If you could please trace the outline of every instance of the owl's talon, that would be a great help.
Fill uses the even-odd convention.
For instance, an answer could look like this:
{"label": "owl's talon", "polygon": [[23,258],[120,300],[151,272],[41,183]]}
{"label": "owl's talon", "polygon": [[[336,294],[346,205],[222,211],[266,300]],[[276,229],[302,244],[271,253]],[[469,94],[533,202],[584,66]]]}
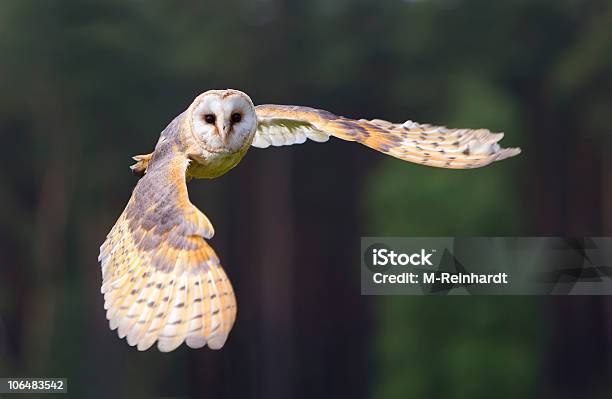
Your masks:
{"label": "owl's talon", "polygon": [[152,154],[147,154],[145,155],[137,155],[133,157],[132,158],[137,161],[136,163],[130,166],[130,168],[135,175],[142,176],[145,174],[148,167],[149,162],[151,158]]}

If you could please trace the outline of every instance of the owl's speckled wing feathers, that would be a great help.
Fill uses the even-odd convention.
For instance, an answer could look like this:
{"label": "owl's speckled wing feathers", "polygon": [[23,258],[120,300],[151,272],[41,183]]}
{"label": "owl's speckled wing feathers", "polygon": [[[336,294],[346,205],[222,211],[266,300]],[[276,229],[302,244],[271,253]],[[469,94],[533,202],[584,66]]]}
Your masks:
{"label": "owl's speckled wing feathers", "polygon": [[185,175],[189,160],[176,148],[180,143],[167,140],[163,135],[148,166],[147,173],[139,181],[124,211],[108,235],[100,251],[103,280],[102,291],[111,329],[117,328],[120,338],[126,337],[129,344],[145,351],[157,341],[159,351],[171,351],[185,341],[192,349],[207,345],[213,350],[222,347],[235,320],[236,304],[232,287],[214,251],[204,239],[213,237],[214,232],[211,223],[188,199]]}
{"label": "owl's speckled wing feathers", "polygon": [[402,124],[397,124],[382,120],[355,120],[335,115],[326,111],[308,107],[265,104],[257,106],[256,111],[258,118],[258,129],[252,145],[261,148],[304,143],[308,139],[321,142],[326,141],[333,136],[349,141],[356,141],[376,150],[403,160],[430,166],[455,169],[465,169],[481,167],[519,154],[520,148],[502,148],[496,143],[503,138],[503,133],[493,133],[485,129],[451,129],[408,121]]}

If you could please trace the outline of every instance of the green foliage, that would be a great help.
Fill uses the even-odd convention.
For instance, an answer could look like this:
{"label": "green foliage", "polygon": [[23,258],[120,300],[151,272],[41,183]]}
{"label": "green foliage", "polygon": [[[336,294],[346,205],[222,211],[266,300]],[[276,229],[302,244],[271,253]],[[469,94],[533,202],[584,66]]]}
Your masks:
{"label": "green foliage", "polygon": [[494,391],[497,398],[533,397],[537,389],[542,352],[541,347],[541,324],[538,320],[539,309],[534,299],[507,297],[389,297],[381,299],[376,308],[376,319],[379,326],[374,355],[376,367],[376,381],[372,388],[372,398],[418,398],[431,397],[467,399],[472,398],[489,398]]}

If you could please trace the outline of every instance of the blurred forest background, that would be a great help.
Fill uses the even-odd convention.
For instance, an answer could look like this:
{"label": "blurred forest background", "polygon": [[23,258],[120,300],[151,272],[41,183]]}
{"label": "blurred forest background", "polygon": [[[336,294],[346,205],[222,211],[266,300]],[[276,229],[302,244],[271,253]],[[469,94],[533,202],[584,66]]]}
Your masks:
{"label": "blurred forest background", "polygon": [[[68,377],[70,397],[124,398],[173,397],[196,398],[609,398],[612,394],[612,297],[360,297],[359,240],[362,235],[417,236],[612,235],[612,2],[605,0],[452,0],[372,1],[322,0],[303,2],[284,0],[173,1],[6,1],[0,3],[0,250],[0,376]],[[137,180],[128,170],[132,155],[152,151],[160,131],[200,93],[208,89],[229,87],[244,90],[257,103],[303,104],[322,108],[344,116],[427,122],[457,127],[485,127],[506,133],[505,146],[522,146],[521,156],[474,171],[449,171],[404,163],[355,144],[337,141],[251,151],[239,167],[218,180],[190,182],[190,198],[215,223],[217,234],[212,241],[234,285],[239,305],[238,320],[223,351],[180,349],[170,354],[139,353],[108,329],[100,291],[98,248],[125,205]]]}

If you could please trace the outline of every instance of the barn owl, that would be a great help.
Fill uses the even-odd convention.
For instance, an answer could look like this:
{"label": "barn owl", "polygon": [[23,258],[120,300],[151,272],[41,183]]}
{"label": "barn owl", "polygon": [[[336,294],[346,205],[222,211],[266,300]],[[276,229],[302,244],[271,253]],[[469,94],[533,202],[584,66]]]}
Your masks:
{"label": "barn owl", "polygon": [[166,352],[174,350],[184,342],[193,349],[208,345],[210,349],[220,349],[224,344],[235,320],[237,308],[233,290],[216,254],[206,241],[214,235],[213,226],[207,217],[189,201],[186,182],[192,178],[217,178],[237,165],[251,146],[260,148],[297,144],[307,141],[324,142],[332,136],[348,141],[354,141],[399,159],[429,166],[459,169],[476,168],[519,154],[519,148],[502,149],[497,142],[504,136],[487,130],[451,129],[408,121],[400,124],[379,120],[354,120],[309,107],[278,105],[254,105],[249,96],[239,90],[209,90],[199,96],[163,130],[153,152],[133,158],[138,162],[131,168],[143,176],[138,182],[127,205],[100,248],[99,260],[101,264],[104,303],[111,330],[118,329],[119,338],[126,337],[129,345],[144,351],[157,342],[158,351]]}

